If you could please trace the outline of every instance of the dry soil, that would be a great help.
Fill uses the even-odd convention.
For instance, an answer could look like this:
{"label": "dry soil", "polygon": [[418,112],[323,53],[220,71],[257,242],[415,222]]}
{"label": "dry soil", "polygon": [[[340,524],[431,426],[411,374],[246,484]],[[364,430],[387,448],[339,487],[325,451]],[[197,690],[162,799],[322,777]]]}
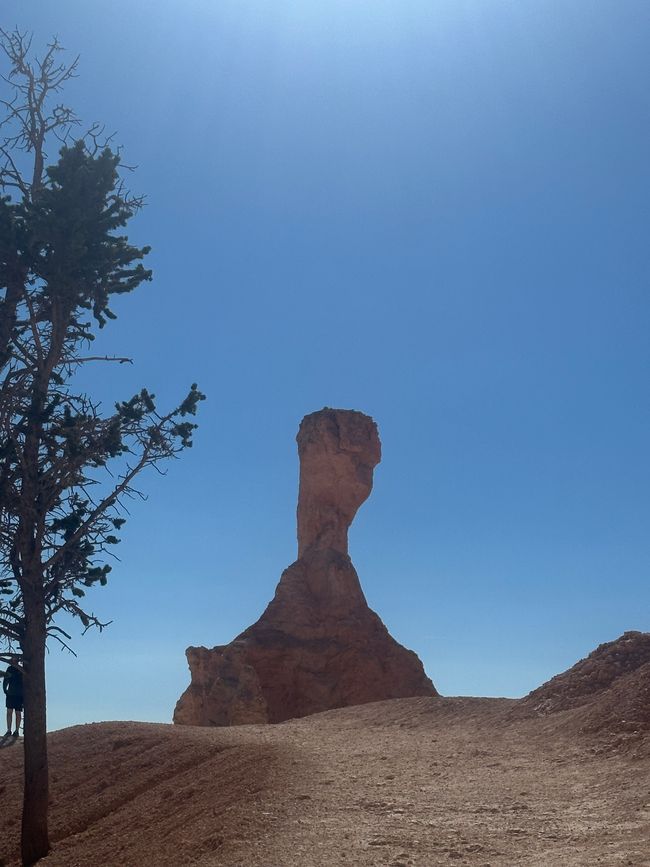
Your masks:
{"label": "dry soil", "polygon": [[[388,701],[336,710],[277,725],[212,729],[131,722],[90,724],[59,731],[50,735],[52,851],[42,867],[184,867],[330,867],[334,865],[373,865],[377,867],[432,867],[449,864],[500,867],[583,867],[650,864],[650,750],[643,735],[596,739],[577,730],[570,711],[536,719],[517,719],[510,700],[471,698],[419,698]],[[6,865],[16,865],[20,820],[22,745],[20,739],[0,749],[0,852]]]}

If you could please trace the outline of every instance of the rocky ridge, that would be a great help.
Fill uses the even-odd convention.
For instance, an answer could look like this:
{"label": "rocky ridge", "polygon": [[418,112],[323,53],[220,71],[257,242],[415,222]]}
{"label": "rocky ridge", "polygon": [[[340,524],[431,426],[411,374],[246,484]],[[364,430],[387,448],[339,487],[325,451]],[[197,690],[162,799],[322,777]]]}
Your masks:
{"label": "rocky ridge", "polygon": [[629,630],[617,639],[600,645],[587,657],[533,691],[517,703],[516,715],[546,715],[575,711],[575,719],[581,730],[597,733],[650,732],[650,633]]}

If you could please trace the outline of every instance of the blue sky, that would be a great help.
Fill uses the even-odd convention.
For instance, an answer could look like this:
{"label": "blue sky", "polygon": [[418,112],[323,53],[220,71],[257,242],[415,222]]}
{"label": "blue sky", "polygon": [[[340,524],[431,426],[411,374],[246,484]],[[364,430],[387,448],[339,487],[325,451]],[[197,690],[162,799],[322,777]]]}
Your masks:
{"label": "blue sky", "polygon": [[142,478],[148,502],[134,502],[109,587],[93,596],[94,609],[114,622],[103,634],[76,639],[77,659],[53,649],[48,662],[50,727],[102,719],[168,720],[188,679],[184,647],[226,643],[261,614],[282,571],[295,557],[296,433],[301,416],[325,405],[363,410],[378,421],[384,452],[371,498],[360,510],[351,532],[351,553],[368,599],[396,638],[417,652],[442,693],[520,696],[626,629],[650,629],[649,459],[650,305],[648,292],[650,7],[645,0],[280,0],[41,2],[7,0],[1,12],[3,26],[28,28],[42,44],[54,33],[82,65],[65,98],[86,121],[103,120],[124,147],[125,162],[139,166],[128,182],[149,201],[130,229],[132,241],[151,244],[155,281],[116,305],[119,318],[101,337],[102,349],[136,359],[133,368],[96,369],[88,385],[109,405],[144,384],[170,404],[194,380],[206,392],[194,449],[160,476]]}

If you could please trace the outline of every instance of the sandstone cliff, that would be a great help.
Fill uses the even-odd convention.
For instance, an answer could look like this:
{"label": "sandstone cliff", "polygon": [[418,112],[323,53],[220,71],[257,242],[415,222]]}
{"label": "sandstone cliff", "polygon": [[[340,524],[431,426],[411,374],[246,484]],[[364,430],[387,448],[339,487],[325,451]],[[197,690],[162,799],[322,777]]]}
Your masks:
{"label": "sandstone cliff", "polygon": [[211,649],[189,647],[187,653],[192,682],[175,706],[175,724],[220,725],[281,721],[329,709],[390,698],[438,695],[416,655],[395,642],[378,616],[368,606],[348,553],[348,529],[359,507],[371,493],[374,467],[380,462],[381,448],[376,426],[372,418],[355,411],[326,408],[303,418],[297,437],[300,466],[299,495],[297,513],[299,559],[283,572],[274,597],[260,619],[229,644]]}

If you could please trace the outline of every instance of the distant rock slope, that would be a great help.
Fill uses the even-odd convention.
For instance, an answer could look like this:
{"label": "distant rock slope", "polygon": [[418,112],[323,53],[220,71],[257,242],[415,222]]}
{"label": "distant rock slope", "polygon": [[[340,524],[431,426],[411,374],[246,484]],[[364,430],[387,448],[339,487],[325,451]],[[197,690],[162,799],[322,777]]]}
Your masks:
{"label": "distant rock slope", "polygon": [[532,692],[518,703],[517,714],[545,715],[565,711],[576,710],[576,720],[584,731],[617,733],[650,731],[650,633],[629,631],[614,641],[602,644],[587,657],[565,672],[556,676]]}
{"label": "distant rock slope", "polygon": [[273,599],[258,621],[229,644],[211,649],[190,647],[187,652],[192,682],[176,704],[174,723],[193,725],[227,725],[280,721],[338,707],[392,698],[438,695],[416,654],[395,642],[378,616],[368,606],[348,553],[348,529],[357,511],[372,489],[373,468],[380,462],[381,449],[375,421],[360,412],[326,408],[303,418],[297,438],[300,463],[300,478],[298,508],[298,560],[283,572]]}

